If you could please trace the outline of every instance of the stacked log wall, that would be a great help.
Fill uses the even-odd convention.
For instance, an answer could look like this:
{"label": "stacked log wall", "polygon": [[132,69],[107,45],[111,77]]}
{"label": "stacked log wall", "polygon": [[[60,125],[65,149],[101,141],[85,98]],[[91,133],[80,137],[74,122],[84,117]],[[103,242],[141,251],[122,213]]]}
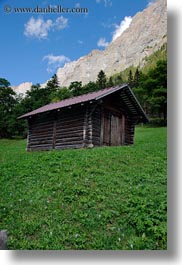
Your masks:
{"label": "stacked log wall", "polygon": [[99,106],[98,105],[92,114],[92,141],[94,146],[100,146],[101,144],[101,107]]}
{"label": "stacked log wall", "polygon": [[125,143],[126,145],[133,144],[134,142],[134,135],[135,127],[135,123],[132,119],[131,117],[127,117],[126,119],[125,126]]}
{"label": "stacked log wall", "polygon": [[28,140],[27,150],[29,151],[36,150],[51,150],[53,147],[53,131],[54,117],[51,113],[51,115],[41,115],[37,117],[31,118],[29,120]]}
{"label": "stacked log wall", "polygon": [[84,132],[84,123],[85,107],[82,107],[78,108],[68,109],[64,111],[60,111],[60,112],[57,117],[56,124],[56,134],[55,139],[56,137],[55,145],[55,149],[77,148],[80,148],[84,146],[84,140],[83,142]]}

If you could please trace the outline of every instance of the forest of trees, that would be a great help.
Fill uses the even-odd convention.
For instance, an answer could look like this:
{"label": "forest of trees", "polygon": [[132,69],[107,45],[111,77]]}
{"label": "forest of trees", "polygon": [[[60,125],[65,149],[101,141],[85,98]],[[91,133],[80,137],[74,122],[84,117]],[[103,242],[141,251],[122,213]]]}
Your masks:
{"label": "forest of trees", "polygon": [[157,121],[161,124],[165,125],[167,121],[167,60],[159,60],[154,67],[150,68],[148,72],[144,73],[139,69],[137,68],[132,71],[132,69],[129,70],[127,78],[122,76],[122,72],[114,76],[107,77],[102,69],[98,74],[96,82],[90,82],[86,85],[82,85],[82,82],[72,82],[69,87],[59,87],[57,76],[55,75],[49,80],[44,88],[41,88],[39,84],[32,85],[31,90],[27,91],[24,96],[16,94],[12,89],[9,81],[3,78],[0,78],[0,138],[21,137],[25,137],[27,128],[26,121],[22,120],[17,120],[17,117],[28,112],[47,104],[83,94],[93,92],[104,88],[127,83],[129,84],[140,103],[151,120],[152,121]]}

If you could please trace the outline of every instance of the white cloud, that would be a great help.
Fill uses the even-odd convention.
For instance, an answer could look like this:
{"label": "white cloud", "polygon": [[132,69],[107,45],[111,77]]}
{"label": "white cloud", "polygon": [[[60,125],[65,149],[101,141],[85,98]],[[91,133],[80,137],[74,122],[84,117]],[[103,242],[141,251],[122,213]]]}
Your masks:
{"label": "white cloud", "polygon": [[122,33],[129,27],[132,20],[132,17],[130,16],[126,16],[120,23],[120,25],[115,25],[115,31],[113,33],[112,41],[114,41],[117,37],[121,36]]}
{"label": "white cloud", "polygon": [[45,22],[43,18],[34,19],[36,18],[31,17],[29,21],[25,24],[25,30],[24,32],[25,36],[29,37],[33,37],[41,39],[43,39],[47,38],[48,32],[51,28],[53,26],[53,22],[50,19],[46,21]]}
{"label": "white cloud", "polygon": [[112,1],[110,0],[96,0],[96,3],[101,4],[99,3],[104,3],[104,6],[107,7],[111,7],[112,5]]}
{"label": "white cloud", "polygon": [[61,16],[57,18],[54,24],[55,27],[59,30],[61,30],[67,27],[68,23],[68,19],[63,17],[64,16]]}
{"label": "white cloud", "polygon": [[61,30],[68,26],[68,19],[63,17],[64,16],[59,16],[55,21],[50,19],[46,20],[45,20],[42,18],[34,19],[36,18],[32,17],[30,19],[25,25],[24,35],[28,37],[32,37],[40,39],[46,39],[50,30]]}
{"label": "white cloud", "polygon": [[98,47],[107,47],[109,44],[106,40],[105,38],[100,38],[97,43]]}
{"label": "white cloud", "polygon": [[48,63],[47,72],[51,73],[53,72],[59,67],[63,66],[65,63],[70,62],[70,59],[67,57],[63,55],[60,55],[56,56],[52,54],[48,54],[49,55],[45,55],[43,58],[43,61],[47,60]]}

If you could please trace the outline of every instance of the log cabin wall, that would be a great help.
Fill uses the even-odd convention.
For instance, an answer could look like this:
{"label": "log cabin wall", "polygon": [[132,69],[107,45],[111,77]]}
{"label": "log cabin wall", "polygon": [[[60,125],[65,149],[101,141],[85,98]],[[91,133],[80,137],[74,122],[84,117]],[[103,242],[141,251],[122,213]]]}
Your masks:
{"label": "log cabin wall", "polygon": [[95,109],[92,114],[92,142],[94,146],[100,146],[101,144],[101,107],[99,104]]}
{"label": "log cabin wall", "polygon": [[125,127],[126,125],[125,134],[125,143],[126,145],[133,144],[134,142],[134,135],[135,127],[135,123],[132,119],[131,117],[127,116],[126,121]]}
{"label": "log cabin wall", "polygon": [[[28,151],[39,150],[63,149],[70,148],[80,148],[85,146],[84,140],[84,122],[86,110],[86,107],[82,106],[78,106],[80,107],[69,108],[62,110],[49,112],[51,113],[37,115],[29,119],[28,144],[27,149]],[[86,134],[85,138],[87,138]]]}
{"label": "log cabin wall", "polygon": [[85,106],[80,106],[78,107],[74,107],[69,109],[61,110],[61,111],[57,113],[56,126],[56,134],[55,139],[56,137],[54,149],[58,149],[75,148],[79,148],[84,147],[84,132],[85,116],[86,110]]}
{"label": "log cabin wall", "polygon": [[53,130],[54,118],[54,114],[52,113],[50,114],[44,114],[29,118],[28,123],[29,124],[28,137],[27,141],[28,141],[27,149],[28,151],[37,150],[51,150],[53,147]]}

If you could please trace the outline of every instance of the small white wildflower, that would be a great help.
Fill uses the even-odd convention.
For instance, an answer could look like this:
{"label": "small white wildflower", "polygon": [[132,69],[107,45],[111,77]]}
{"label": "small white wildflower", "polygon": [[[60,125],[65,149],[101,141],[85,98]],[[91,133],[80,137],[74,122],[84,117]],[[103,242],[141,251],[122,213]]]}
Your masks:
{"label": "small white wildflower", "polygon": [[50,233],[50,236],[52,236],[53,232],[52,234],[52,230]]}
{"label": "small white wildflower", "polygon": [[75,234],[75,238],[76,238],[80,235],[77,234]]}
{"label": "small white wildflower", "polygon": [[98,215],[99,219],[101,218],[101,214]]}
{"label": "small white wildflower", "polygon": [[3,208],[4,212],[6,209],[7,208]]}
{"label": "small white wildflower", "polygon": [[19,202],[23,201],[21,200],[23,199],[19,199]]}
{"label": "small white wildflower", "polygon": [[133,244],[130,244],[131,249],[133,249]]}
{"label": "small white wildflower", "polygon": [[119,243],[121,240],[120,236],[118,239]]}

